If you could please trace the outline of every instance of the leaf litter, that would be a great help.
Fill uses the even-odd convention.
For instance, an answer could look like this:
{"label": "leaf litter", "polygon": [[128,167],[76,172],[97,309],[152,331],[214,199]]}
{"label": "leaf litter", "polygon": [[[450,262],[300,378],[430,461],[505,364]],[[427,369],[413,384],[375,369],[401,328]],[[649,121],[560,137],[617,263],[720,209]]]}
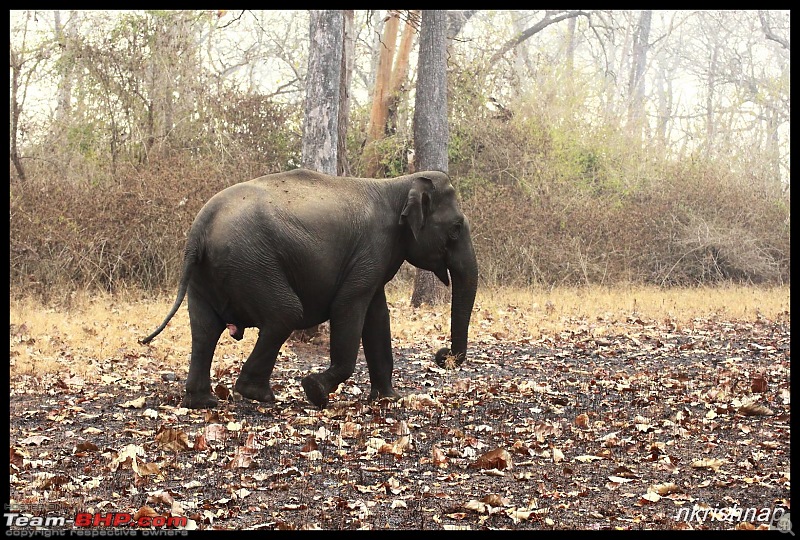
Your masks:
{"label": "leaf litter", "polygon": [[[190,410],[179,406],[188,365],[178,369],[165,359],[189,355],[185,346],[166,342],[142,350],[120,347],[118,356],[94,361],[97,378],[72,372],[15,374],[11,380],[10,503],[15,504],[59,503],[71,513],[113,511],[144,515],[186,516],[192,529],[764,529],[763,521],[679,520],[681,508],[790,508],[790,321],[696,319],[684,326],[634,317],[612,330],[595,331],[592,320],[564,320],[564,331],[512,339],[513,331],[477,330],[467,361],[458,370],[436,367],[425,338],[422,345],[395,338],[395,385],[403,399],[366,402],[369,381],[362,355],[352,378],[338,387],[327,409],[317,410],[305,401],[299,379],[327,365],[326,348],[291,343],[284,347],[272,380],[279,402],[268,405],[238,398],[231,390],[244,358],[216,359],[211,378],[221,405],[215,410]],[[20,357],[45,338],[23,324],[11,336],[12,358]]]}

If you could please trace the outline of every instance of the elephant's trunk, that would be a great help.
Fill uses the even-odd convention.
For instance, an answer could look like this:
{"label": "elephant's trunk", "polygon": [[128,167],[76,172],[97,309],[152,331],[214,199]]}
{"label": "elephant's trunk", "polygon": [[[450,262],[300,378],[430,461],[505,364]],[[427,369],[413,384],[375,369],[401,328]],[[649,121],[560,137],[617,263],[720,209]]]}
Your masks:
{"label": "elephant's trunk", "polygon": [[469,324],[476,294],[478,275],[478,270],[476,258],[469,232],[467,224],[457,244],[448,254],[448,269],[450,273],[452,290],[451,319],[451,349],[443,348],[437,352],[435,360],[440,366],[454,367],[459,366],[463,363],[466,357]]}

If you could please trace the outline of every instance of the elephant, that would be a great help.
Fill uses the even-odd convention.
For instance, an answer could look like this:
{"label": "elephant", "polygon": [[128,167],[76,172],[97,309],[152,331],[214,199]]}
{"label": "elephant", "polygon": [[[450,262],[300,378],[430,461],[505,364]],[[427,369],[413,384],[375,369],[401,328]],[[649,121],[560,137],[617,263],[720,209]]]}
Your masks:
{"label": "elephant", "polygon": [[469,226],[448,175],[440,171],[423,171],[388,179],[338,177],[302,168],[267,175],[232,185],[212,196],[197,214],[188,233],[176,300],[159,328],[139,342],[146,345],[165,328],[187,295],[191,337],[191,358],[182,405],[188,408],[213,408],[219,404],[211,389],[210,368],[219,337],[227,329],[234,339],[241,339],[246,328],[259,328],[257,342],[242,367],[233,390],[243,397],[270,404],[276,399],[269,383],[280,348],[293,332],[330,321],[330,365],[326,370],[305,376],[301,383],[309,402],[322,410],[328,405],[329,394],[354,373],[359,348],[362,344],[371,386],[369,400],[401,397],[392,385],[393,359],[389,313],[384,287],[395,275],[404,261],[433,273],[448,287],[452,279],[451,347],[442,347],[433,358],[439,366],[460,366],[466,358],[469,323],[477,291],[478,267]]}

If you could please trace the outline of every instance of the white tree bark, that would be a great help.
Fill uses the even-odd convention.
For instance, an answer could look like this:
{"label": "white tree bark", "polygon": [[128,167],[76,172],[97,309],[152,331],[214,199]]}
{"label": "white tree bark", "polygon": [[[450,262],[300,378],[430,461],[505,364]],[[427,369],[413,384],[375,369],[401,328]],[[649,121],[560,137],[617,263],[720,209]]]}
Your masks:
{"label": "white tree bark", "polygon": [[338,126],[344,26],[343,14],[341,10],[316,10],[311,13],[309,61],[308,65],[302,149],[302,163],[303,167],[333,175],[337,173]]}
{"label": "white tree bark", "polygon": [[[448,155],[449,129],[447,111],[447,75],[446,66],[448,17],[445,10],[423,10],[420,31],[418,68],[414,118],[413,123],[414,127],[415,167],[416,171],[431,170],[448,171]],[[446,298],[445,289],[432,272],[417,269],[411,302],[415,307],[424,303],[435,304],[444,302]]]}

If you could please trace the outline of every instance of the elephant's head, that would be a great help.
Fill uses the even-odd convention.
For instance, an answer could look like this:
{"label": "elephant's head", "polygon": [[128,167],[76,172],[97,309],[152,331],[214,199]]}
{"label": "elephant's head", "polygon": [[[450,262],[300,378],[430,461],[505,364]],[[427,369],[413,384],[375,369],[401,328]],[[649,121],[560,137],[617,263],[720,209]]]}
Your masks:
{"label": "elephant's head", "polygon": [[428,171],[416,174],[400,218],[400,225],[408,225],[413,237],[409,240],[407,259],[413,265],[431,271],[447,286],[452,281],[451,329],[452,349],[443,348],[437,352],[435,360],[441,367],[452,362],[460,366],[466,358],[468,328],[476,293],[478,270],[468,222],[460,207],[455,190],[445,173]]}

